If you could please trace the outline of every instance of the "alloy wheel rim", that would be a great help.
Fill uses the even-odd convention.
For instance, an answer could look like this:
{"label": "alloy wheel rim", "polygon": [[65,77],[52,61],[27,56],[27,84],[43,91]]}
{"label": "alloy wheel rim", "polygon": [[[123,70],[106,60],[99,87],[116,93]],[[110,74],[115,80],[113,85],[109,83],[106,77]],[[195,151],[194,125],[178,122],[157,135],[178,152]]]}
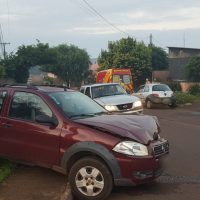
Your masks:
{"label": "alloy wheel rim", "polygon": [[96,196],[101,193],[104,187],[104,178],[102,174],[97,168],[89,166],[88,166],[81,168],[77,173],[75,179],[76,186],[79,191],[83,194],[87,196]]}

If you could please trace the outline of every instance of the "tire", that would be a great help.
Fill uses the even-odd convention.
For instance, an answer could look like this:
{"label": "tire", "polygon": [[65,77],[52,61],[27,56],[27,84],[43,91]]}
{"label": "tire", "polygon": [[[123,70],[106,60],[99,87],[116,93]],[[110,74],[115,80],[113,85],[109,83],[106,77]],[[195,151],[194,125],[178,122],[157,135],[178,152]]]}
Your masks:
{"label": "tire", "polygon": [[167,105],[172,109],[176,107],[176,104],[174,103],[170,105]]}
{"label": "tire", "polygon": [[153,106],[152,102],[149,100],[147,100],[146,103],[146,108],[151,109]]}
{"label": "tire", "polygon": [[86,157],[81,159],[74,163],[69,173],[69,181],[73,195],[77,197],[80,200],[103,200],[107,198],[111,192],[113,187],[113,182],[111,173],[103,162],[95,158],[90,157]]}

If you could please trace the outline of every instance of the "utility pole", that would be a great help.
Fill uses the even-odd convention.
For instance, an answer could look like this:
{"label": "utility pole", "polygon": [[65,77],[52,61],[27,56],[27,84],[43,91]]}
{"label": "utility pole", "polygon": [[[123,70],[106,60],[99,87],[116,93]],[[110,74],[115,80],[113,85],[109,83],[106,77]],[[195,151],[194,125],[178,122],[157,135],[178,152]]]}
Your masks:
{"label": "utility pole", "polygon": [[152,34],[150,34],[149,41],[149,46],[153,46],[153,38]]}
{"label": "utility pole", "polygon": [[0,44],[1,45],[3,46],[3,55],[5,60],[6,56],[6,47],[5,49],[6,45],[10,45],[10,43],[2,42]]}
{"label": "utility pole", "polygon": [[[149,37],[149,47],[153,47],[153,39],[152,32]],[[153,75],[153,70],[151,73],[151,80],[153,83],[154,78]]]}

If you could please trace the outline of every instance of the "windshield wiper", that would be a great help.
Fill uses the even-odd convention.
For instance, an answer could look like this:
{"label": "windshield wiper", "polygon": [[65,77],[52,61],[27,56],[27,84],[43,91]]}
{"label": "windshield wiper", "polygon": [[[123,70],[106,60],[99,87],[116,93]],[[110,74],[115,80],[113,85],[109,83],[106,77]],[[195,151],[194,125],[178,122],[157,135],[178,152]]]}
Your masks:
{"label": "windshield wiper", "polygon": [[92,113],[88,113],[90,114],[82,114],[72,115],[68,118],[72,119],[70,118],[83,117],[94,117],[96,115]]}
{"label": "windshield wiper", "polygon": [[112,94],[115,95],[123,95],[127,93],[115,93],[117,94]]}
{"label": "windshield wiper", "polygon": [[101,112],[94,113],[94,115],[97,115],[108,114],[108,112],[103,111]]}

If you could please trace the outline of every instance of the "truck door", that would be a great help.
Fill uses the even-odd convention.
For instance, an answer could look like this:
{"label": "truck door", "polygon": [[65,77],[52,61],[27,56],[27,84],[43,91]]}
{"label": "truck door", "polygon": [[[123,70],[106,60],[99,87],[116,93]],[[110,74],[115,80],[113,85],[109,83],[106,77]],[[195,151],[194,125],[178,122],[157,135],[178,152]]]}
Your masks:
{"label": "truck door", "polygon": [[44,100],[39,96],[30,92],[19,91],[15,91],[11,100],[10,105],[4,118],[0,128],[0,153],[8,157],[18,160],[31,162],[39,164],[54,165],[59,164],[59,148],[60,136],[62,125],[60,123],[57,127],[53,127],[48,124],[41,124],[37,123],[35,119],[37,115],[47,115],[52,118],[53,112]]}

